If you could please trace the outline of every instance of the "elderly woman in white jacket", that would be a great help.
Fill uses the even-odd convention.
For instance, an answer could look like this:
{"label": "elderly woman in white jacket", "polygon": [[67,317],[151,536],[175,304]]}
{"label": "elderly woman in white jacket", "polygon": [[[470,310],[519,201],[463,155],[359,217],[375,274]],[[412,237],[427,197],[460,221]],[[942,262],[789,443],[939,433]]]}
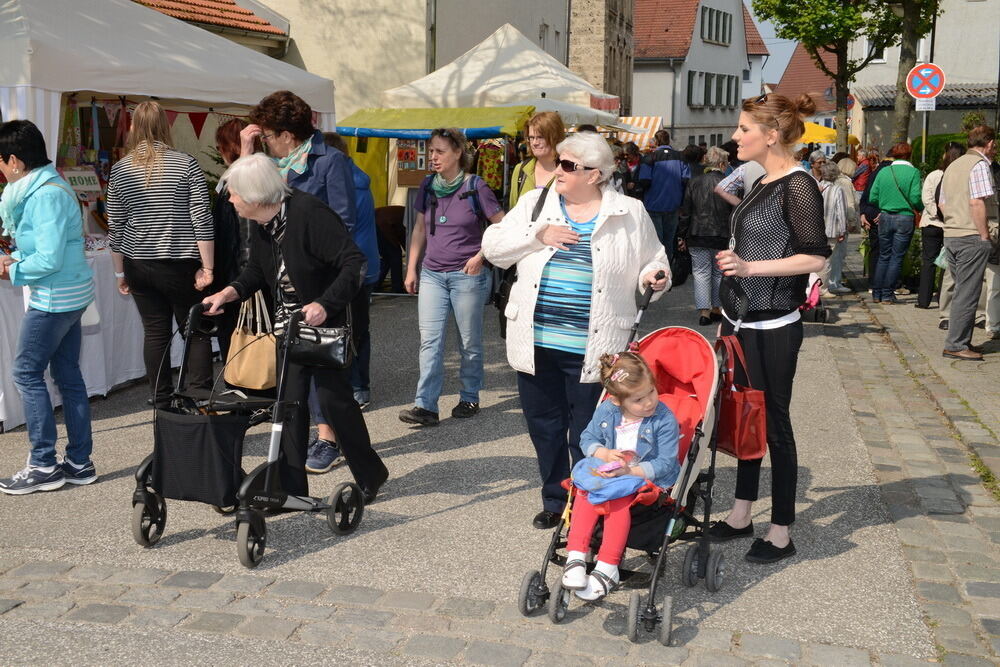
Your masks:
{"label": "elderly woman in white jacket", "polygon": [[[543,187],[524,195],[502,221],[487,228],[481,245],[486,259],[502,269],[517,265],[517,277],[506,307],[508,361],[518,373],[519,396],[531,440],[536,450],[542,483],[542,510],[532,522],[540,530],[556,526],[567,499],[560,483],[569,476],[571,465],[581,458],[580,435],[589,422],[601,392],[599,381],[599,357],[624,349],[636,312],[636,291],[651,286],[660,293],[670,285],[668,260],[641,201],[618,193],[607,184],[616,166],[610,149],[601,135],[577,132],[559,144],[554,193]],[[533,215],[540,198],[545,197],[535,220]],[[657,280],[657,272],[664,271],[666,276]]]}

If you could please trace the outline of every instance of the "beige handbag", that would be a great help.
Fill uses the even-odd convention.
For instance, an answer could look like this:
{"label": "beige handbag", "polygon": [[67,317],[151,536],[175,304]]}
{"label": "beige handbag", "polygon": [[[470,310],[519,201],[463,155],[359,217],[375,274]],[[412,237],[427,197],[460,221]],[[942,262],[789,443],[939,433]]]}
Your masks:
{"label": "beige handbag", "polygon": [[236,327],[233,334],[224,372],[224,380],[231,385],[252,390],[266,390],[276,387],[276,344],[270,319],[262,293],[258,291],[254,296],[241,304]]}

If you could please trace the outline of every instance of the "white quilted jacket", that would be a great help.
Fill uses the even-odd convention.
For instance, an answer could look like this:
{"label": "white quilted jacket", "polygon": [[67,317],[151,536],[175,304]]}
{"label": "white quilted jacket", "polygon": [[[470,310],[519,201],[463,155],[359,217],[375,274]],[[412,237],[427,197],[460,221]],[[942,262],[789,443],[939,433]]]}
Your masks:
{"label": "white quilted jacket", "polygon": [[[590,326],[581,382],[599,382],[599,359],[602,354],[620,351],[624,348],[637,311],[635,291],[644,289],[640,281],[648,272],[662,269],[670,276],[668,260],[651,221],[641,201],[606,188],[591,240],[593,268],[593,282]],[[545,224],[566,225],[557,193],[550,191],[536,222],[531,221],[531,213],[542,191],[537,189],[524,195],[502,221],[486,228],[481,247],[487,260],[504,270],[517,263],[518,278],[512,289],[505,312],[507,320],[507,354],[510,365],[518,371],[534,374],[534,311],[543,268],[556,249],[545,245],[535,236]],[[655,300],[664,292],[659,292],[653,295]]]}

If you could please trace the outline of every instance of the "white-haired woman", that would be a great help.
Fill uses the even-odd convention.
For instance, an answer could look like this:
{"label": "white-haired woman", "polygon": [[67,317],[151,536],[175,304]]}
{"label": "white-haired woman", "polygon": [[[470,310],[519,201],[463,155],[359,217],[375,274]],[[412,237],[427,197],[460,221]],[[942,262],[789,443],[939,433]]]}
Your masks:
{"label": "white-haired woman", "polygon": [[[575,133],[556,146],[559,158],[554,187],[526,193],[501,222],[487,229],[482,240],[486,259],[504,270],[516,264],[518,275],[506,308],[508,361],[518,373],[519,396],[531,440],[536,450],[542,482],[542,511],[533,518],[536,528],[552,528],[558,521],[567,497],[560,483],[569,476],[570,466],[581,458],[580,435],[591,417],[602,388],[599,381],[599,356],[623,350],[636,312],[634,293],[650,285],[659,293],[669,286],[669,265],[662,245],[641,201],[616,192],[606,185],[616,166],[610,149],[600,134]],[[536,217],[533,213],[541,197],[545,198]],[[655,278],[658,271],[666,273],[664,278]]]}
{"label": "white-haired woman", "polygon": [[[262,154],[252,154],[235,161],[222,176],[237,214],[259,224],[250,234],[249,264],[228,287],[204,299],[209,315],[221,314],[224,303],[247,299],[260,289],[275,294],[275,323],[287,321],[293,312],[301,310],[306,325],[330,327],[344,325],[347,309],[360,290],[366,258],[336,214],[323,201],[303,191],[288,187],[273,162]],[[323,415],[339,435],[339,444],[354,477],[365,494],[366,502],[371,502],[389,474],[373,447],[361,410],[354,400],[348,370],[316,369],[291,362],[285,380],[285,399],[291,407],[282,438],[281,482],[283,491],[295,495],[309,494],[305,468],[309,422],[307,404],[310,382],[314,380]]]}

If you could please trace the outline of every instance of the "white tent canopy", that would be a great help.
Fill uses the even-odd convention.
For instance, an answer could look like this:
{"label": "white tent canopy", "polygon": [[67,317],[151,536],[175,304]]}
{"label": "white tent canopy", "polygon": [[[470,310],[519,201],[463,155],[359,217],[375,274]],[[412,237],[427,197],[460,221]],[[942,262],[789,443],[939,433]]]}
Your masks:
{"label": "white tent canopy", "polygon": [[382,106],[396,108],[439,107],[478,107],[511,104],[532,104],[540,98],[611,111],[619,107],[619,98],[607,95],[570,70],[527,38],[510,24],[505,24],[485,40],[449,64],[424,77],[405,85],[384,91],[381,98]]}
{"label": "white tent canopy", "polygon": [[154,96],[205,105],[252,105],[271,92],[282,89],[292,90],[320,113],[323,129],[335,128],[334,83],[129,0],[0,0],[0,112],[5,120],[28,117],[42,128],[51,154],[55,155],[61,94],[76,91],[95,91],[108,94]]}

